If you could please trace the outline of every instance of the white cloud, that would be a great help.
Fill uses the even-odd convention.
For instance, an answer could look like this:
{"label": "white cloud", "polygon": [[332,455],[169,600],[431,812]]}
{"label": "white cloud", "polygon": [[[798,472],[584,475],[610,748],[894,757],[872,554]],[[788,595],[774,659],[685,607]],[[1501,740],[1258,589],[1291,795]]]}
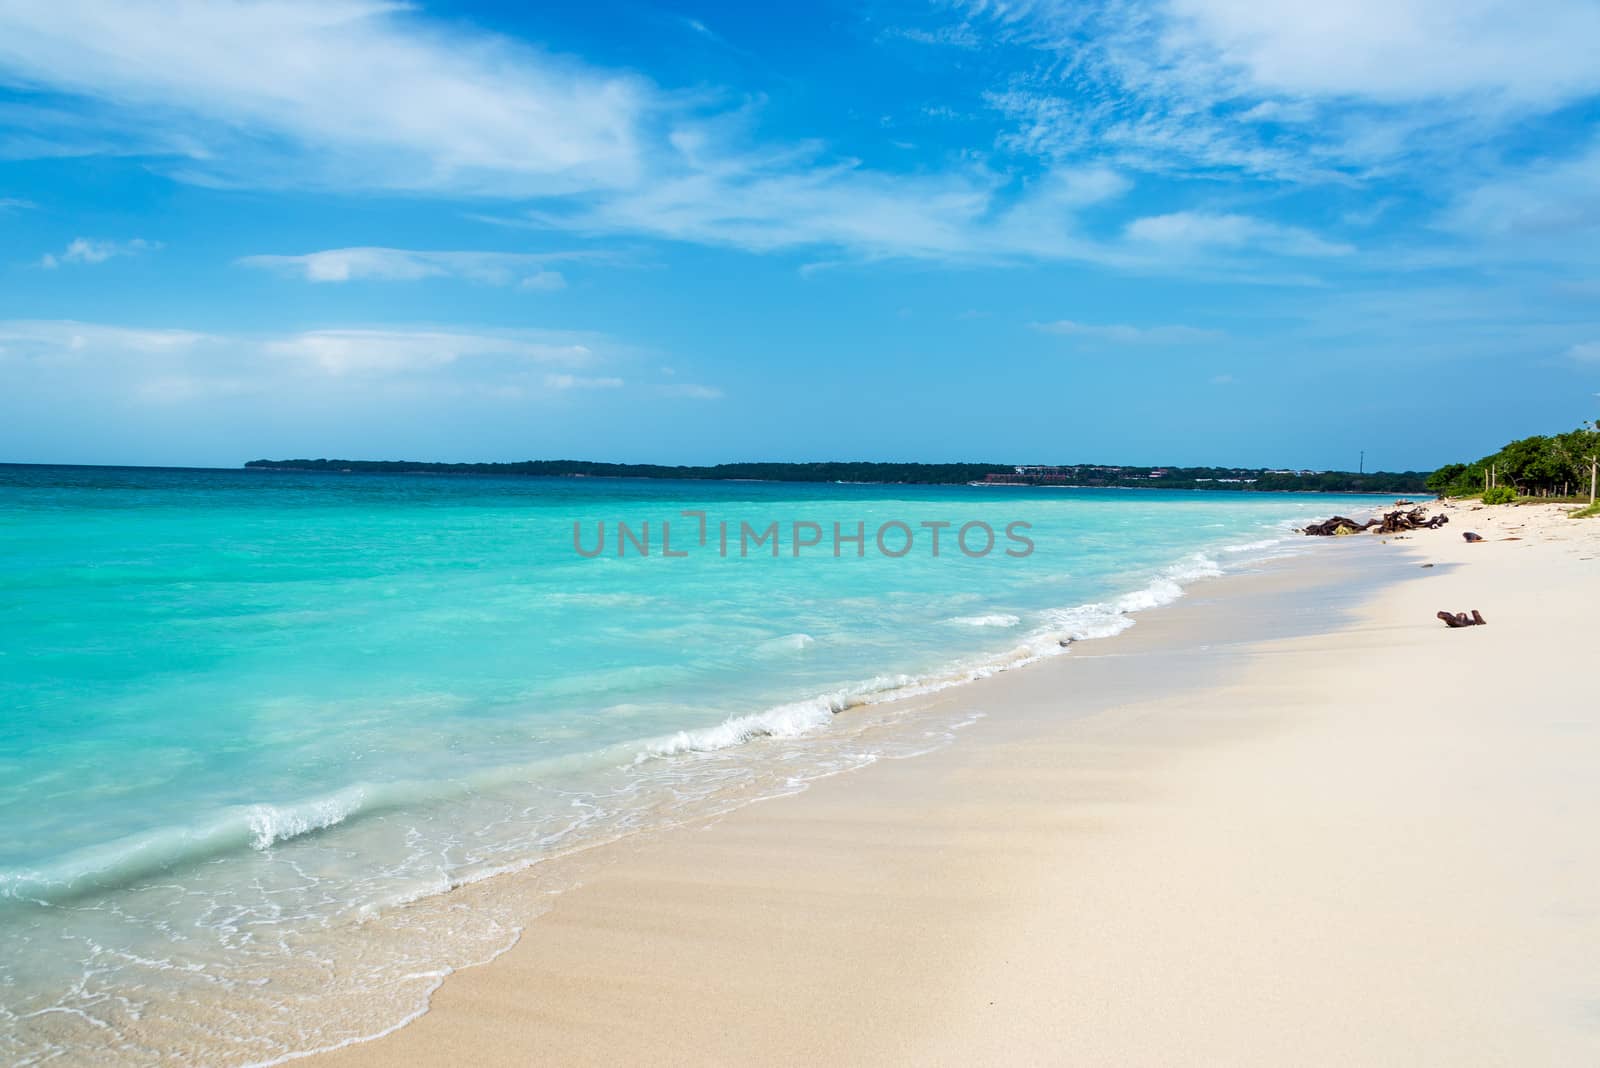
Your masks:
{"label": "white cloud", "polygon": [[585,253],[555,253],[533,254],[465,251],[428,251],[373,247],[332,249],[301,255],[253,255],[238,260],[241,265],[262,268],[299,276],[313,282],[346,282],[355,280],[410,281],[436,277],[455,277],[491,285],[518,285],[523,288],[548,290],[563,288],[566,282],[560,273],[545,268],[546,263],[594,257]]}
{"label": "white cloud", "polygon": [[681,383],[663,385],[659,387],[659,392],[667,396],[703,400],[716,400],[724,397],[724,392],[718,388],[699,384]]}
{"label": "white cloud", "polygon": [[594,69],[482,31],[458,29],[419,17],[409,6],[377,0],[289,0],[271,4],[224,0],[126,0],[113,4],[76,0],[43,3],[0,2],[0,71],[12,85],[87,98],[115,119],[103,128],[151,129],[178,124],[193,140],[184,166],[191,176],[212,181],[494,191],[549,192],[626,185],[639,174],[640,129],[660,102],[644,81]]}
{"label": "white cloud", "polygon": [[539,291],[557,291],[565,288],[567,283],[565,278],[560,272],[542,269],[533,274],[522,278],[518,284],[520,289]]}
{"label": "white cloud", "polygon": [[[177,177],[209,183],[408,189],[541,200],[538,222],[582,232],[620,232],[762,250],[831,245],[859,257],[1104,258],[1108,252],[1076,237],[1073,213],[1122,193],[1128,182],[1106,167],[1063,167],[1019,191],[1012,176],[972,163],[919,175],[873,170],[809,141],[753,150],[747,110],[706,117],[704,98],[667,94],[637,78],[605,72],[457,24],[447,26],[404,7],[361,0],[293,0],[280,4],[131,2],[111,5],[74,0],[44,5],[0,2],[0,77],[49,94],[72,151],[153,151],[170,144]],[[391,250],[332,250],[298,265],[315,277],[397,276],[479,269]],[[52,122],[36,113],[35,140],[46,140]],[[536,276],[535,287],[555,288],[557,278]],[[118,137],[138,146],[112,149]]]}
{"label": "white cloud", "polygon": [[1236,117],[1239,122],[1249,123],[1262,122],[1287,123],[1297,123],[1309,121],[1314,118],[1314,109],[1304,101],[1286,102],[1269,98],[1239,113]]}
{"label": "white cloud", "polygon": [[[405,5],[374,0],[31,2],[0,0],[0,80],[26,92],[1,106],[11,138],[0,154],[114,152],[153,156],[177,178],[218,185],[410,190],[457,196],[509,198],[533,206],[522,221],[584,234],[627,234],[761,251],[826,249],[822,261],[897,258],[968,262],[1073,261],[1144,272],[1232,268],[1234,281],[1277,281],[1266,270],[1247,277],[1227,252],[1324,258],[1354,251],[1341,241],[1229,211],[1178,210],[1120,229],[1110,221],[1139,172],[1353,185],[1424,155],[1457,163],[1464,140],[1600,89],[1600,66],[1589,61],[1596,8],[1579,0],[1354,1],[1317,9],[1231,0],[974,2],[947,23],[888,33],[947,44],[992,46],[996,83],[984,99],[1006,128],[964,152],[920,169],[875,168],[811,140],[768,144],[754,128],[759,102],[731,110],[712,92],[681,93]],[[512,262],[503,254],[359,248],[247,260],[321,281],[448,276],[538,290],[560,289],[567,281],[554,266]],[[957,113],[944,102],[930,102],[924,116]],[[1004,151],[1035,157],[1018,166]]]}
{"label": "white cloud", "polygon": [[473,333],[418,330],[373,329],[311,330],[264,342],[261,351],[334,375],[382,375],[433,370],[469,361],[486,362],[513,369],[526,363],[584,365],[594,357],[590,345],[558,332],[531,332]]}
{"label": "white cloud", "polygon": [[1065,319],[1032,324],[1034,329],[1046,333],[1120,344],[1181,344],[1216,340],[1223,335],[1217,331],[1182,325],[1164,325],[1141,327],[1125,324],[1092,324]]}
{"label": "white cloud", "polygon": [[743,157],[716,149],[699,138],[680,139],[681,169],[643,189],[601,199],[588,205],[533,213],[541,224],[584,232],[624,232],[761,251],[821,247],[842,248],[869,258],[969,259],[974,260],[1063,259],[1114,262],[1125,257],[1116,249],[1085,238],[1078,232],[1077,213],[1118,198],[1130,187],[1126,179],[1106,167],[1060,168],[1015,191],[1005,176],[979,168],[933,175],[897,176],[864,168],[853,162],[833,164],[795,153]]}
{"label": "white cloud", "polygon": [[545,384],[550,388],[556,390],[587,389],[613,389],[621,387],[625,384],[623,378],[611,376],[592,377],[580,376],[564,373],[553,373],[545,375]]}
{"label": "white cloud", "polygon": [[8,354],[51,357],[96,351],[110,351],[152,355],[192,349],[213,339],[212,335],[187,330],[135,328],[61,320],[0,320],[0,344],[4,344]]}
{"label": "white cloud", "polygon": [[1239,214],[1183,211],[1135,219],[1125,227],[1126,236],[1135,242],[1191,248],[1214,247],[1228,249],[1254,248],[1289,256],[1319,257],[1348,255],[1355,250],[1350,245],[1328,241],[1303,228],[1277,224]]}
{"label": "white cloud", "polygon": [[98,264],[119,256],[128,256],[161,248],[161,243],[138,239],[123,242],[92,240],[79,237],[70,242],[62,253],[56,254],[47,253],[40,259],[40,265],[48,269],[54,269],[65,264]]}
{"label": "white cloud", "polygon": [[[758,105],[716,113],[712,96],[665,92],[640,78],[609,72],[456,22],[431,19],[409,6],[366,0],[288,0],[278,4],[68,0],[46,5],[0,0],[0,78],[34,92],[37,103],[22,105],[31,144],[62,138],[58,151],[162,154],[176,177],[210,184],[416,190],[461,196],[496,196],[534,202],[526,221],[585,234],[630,234],[758,251],[836,249],[847,259],[905,258],[947,261],[1073,261],[1146,271],[1193,268],[1199,249],[1181,264],[1122,242],[1091,238],[1088,217],[1115,204],[1132,186],[1126,169],[1153,152],[1210,154],[1220,163],[1289,172],[1293,149],[1209,141],[1173,114],[1087,121],[1108,145],[1121,136],[1131,151],[1102,162],[1066,151],[1052,128],[1068,119],[1070,109],[1025,85],[1008,107],[1041,109],[1012,142],[1051,155],[1042,172],[991,163],[986,150],[925,171],[875,169],[810,140],[764,147],[752,126]],[[319,280],[452,276],[550,291],[566,283],[557,270],[528,269],[493,254],[356,248],[246,260]],[[924,31],[955,44],[974,38],[985,28],[975,18],[972,29]],[[1262,242],[1268,252],[1297,242]],[[1095,108],[1117,107],[1104,93]]]}
{"label": "white cloud", "polygon": [[1317,6],[1300,3],[1264,4],[1247,0],[1173,0],[1169,3],[1065,0],[1005,3],[969,0],[959,24],[980,29],[994,46],[1010,46],[1018,64],[985,100],[1014,125],[1001,139],[1007,147],[1053,160],[1099,158],[1134,170],[1348,184],[1427,161],[1452,173],[1461,166],[1465,147],[1517,126],[1528,114],[1549,112],[1600,91],[1600,65],[1592,61],[1593,42],[1600,37],[1600,8],[1590,0],[1356,0]]}
{"label": "white cloud", "polygon": [[34,202],[23,198],[5,197],[0,197],[0,212],[7,212],[16,210],[35,209],[38,205]]}
{"label": "white cloud", "polygon": [[1362,207],[1344,212],[1340,218],[1348,225],[1358,227],[1370,227],[1375,223],[1395,206],[1395,200],[1387,198],[1382,198],[1375,201],[1369,202]]}
{"label": "white cloud", "polygon": [[1174,0],[1170,9],[1175,17],[1162,41],[1170,57],[1199,56],[1237,74],[1256,89],[1319,96],[1354,96],[1390,100],[1414,100],[1456,95],[1492,95],[1547,106],[1600,89],[1600,65],[1594,62],[1594,43],[1600,39],[1600,8],[1588,0],[1345,0],[1331,4],[1266,4],[1243,0]]}
{"label": "white cloud", "polygon": [[217,334],[182,330],[162,330],[56,320],[0,320],[0,358],[9,373],[62,371],[80,383],[115,384],[129,394],[149,399],[188,400],[207,395],[261,394],[304,399],[402,387],[527,397],[586,388],[621,387],[622,378],[592,371],[625,358],[628,350],[602,335],[568,331],[525,330],[481,331],[435,329],[328,329],[272,335]]}
{"label": "white cloud", "polygon": [[1600,363],[1600,340],[1572,345],[1567,351],[1568,358],[1581,363]]}
{"label": "white cloud", "polygon": [[942,26],[931,29],[919,27],[896,27],[885,31],[882,36],[889,39],[899,39],[930,46],[944,46],[967,50],[976,50],[982,47],[982,39],[970,26],[959,24]]}
{"label": "white cloud", "polygon": [[1185,88],[1193,100],[1226,99],[1272,104],[1304,118],[1303,105],[1313,98],[1363,99],[1381,102],[1432,100],[1453,96],[1494,97],[1549,107],[1600,90],[1600,69],[1592,62],[1593,41],[1600,37],[1600,10],[1589,0],[1343,0],[1337,4],[1259,3],[1249,0],[1171,0],[1164,4],[1054,0],[1008,4],[971,0],[966,25],[987,22],[996,38],[1051,52],[1075,53],[1071,77],[1122,80],[1131,88],[1161,94]]}
{"label": "white cloud", "polygon": [[1593,231],[1600,227],[1600,141],[1595,141],[1574,157],[1534,161],[1514,172],[1481,183],[1463,193],[1446,214],[1444,223],[1448,228],[1475,236],[1502,237],[1564,238],[1588,234],[1587,240],[1593,240]]}
{"label": "white cloud", "polygon": [[[235,464],[256,456],[381,456],[453,460],[523,459],[530,455],[563,455],[572,441],[595,440],[610,427],[625,429],[653,410],[664,414],[687,402],[669,400],[656,392],[653,371],[662,354],[638,350],[608,335],[581,331],[440,327],[267,332],[208,332],[51,320],[0,320],[0,449],[13,458],[47,461]],[[651,372],[647,385],[635,386],[629,367]]]}

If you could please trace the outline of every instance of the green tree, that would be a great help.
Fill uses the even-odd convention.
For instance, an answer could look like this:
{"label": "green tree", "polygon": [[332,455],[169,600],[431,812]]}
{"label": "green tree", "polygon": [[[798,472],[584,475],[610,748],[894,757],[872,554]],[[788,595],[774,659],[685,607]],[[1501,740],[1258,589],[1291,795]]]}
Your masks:
{"label": "green tree", "polygon": [[1428,490],[1439,495],[1450,495],[1453,489],[1462,479],[1468,469],[1466,464],[1456,463],[1445,465],[1426,478],[1425,483]]}

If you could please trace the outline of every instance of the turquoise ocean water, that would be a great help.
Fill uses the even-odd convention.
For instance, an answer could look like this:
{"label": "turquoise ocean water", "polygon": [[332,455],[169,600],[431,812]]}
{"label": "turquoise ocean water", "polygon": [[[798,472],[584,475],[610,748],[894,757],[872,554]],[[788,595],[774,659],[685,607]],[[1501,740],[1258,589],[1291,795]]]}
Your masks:
{"label": "turquoise ocean water", "polygon": [[[894,714],[886,698],[950,685],[1062,650],[1060,639],[1109,636],[1182,594],[1184,585],[1286,550],[1294,523],[1379,502],[1268,494],[347,475],[255,472],[0,467],[0,1044],[4,1063],[262,1063],[390,1028],[418,1010],[445,971],[499,952],[515,938],[514,918],[450,906],[449,888],[885,756],[852,732]],[[962,554],[955,535],[967,523],[987,523],[997,538],[987,556]],[[651,530],[650,555],[617,554],[617,522]],[[760,531],[776,521],[780,543],[739,554],[739,523]],[[822,540],[794,555],[794,523]],[[867,540],[834,548],[833,525]],[[924,524],[946,522],[937,557]],[[683,557],[661,554],[662,522]],[[969,528],[968,548],[984,548],[983,528]]]}

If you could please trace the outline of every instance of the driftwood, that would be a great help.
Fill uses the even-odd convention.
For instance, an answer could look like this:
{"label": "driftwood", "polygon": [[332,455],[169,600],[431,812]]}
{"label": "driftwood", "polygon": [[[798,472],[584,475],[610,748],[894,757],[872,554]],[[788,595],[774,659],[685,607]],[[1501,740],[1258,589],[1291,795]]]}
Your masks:
{"label": "driftwood", "polygon": [[1435,529],[1448,522],[1448,516],[1443,513],[1428,518],[1423,507],[1414,507],[1408,511],[1398,510],[1386,514],[1378,528],[1378,533],[1391,533],[1419,529]]}
{"label": "driftwood", "polygon": [[1478,610],[1472,610],[1469,616],[1467,612],[1455,613],[1441,610],[1435,615],[1451,629],[1470,626],[1486,625],[1486,621]]}
{"label": "driftwood", "polygon": [[1382,518],[1358,522],[1347,517],[1336,515],[1325,521],[1309,525],[1303,529],[1303,534],[1317,536],[1347,535],[1375,529],[1377,533],[1390,534],[1419,529],[1435,529],[1448,522],[1448,516],[1441,513],[1430,518],[1423,507],[1415,507],[1409,510],[1397,510],[1385,514]]}
{"label": "driftwood", "polygon": [[1309,525],[1302,530],[1304,534],[1318,536],[1328,536],[1358,533],[1378,524],[1379,520],[1371,520],[1361,523],[1347,517],[1336,515],[1323,522]]}

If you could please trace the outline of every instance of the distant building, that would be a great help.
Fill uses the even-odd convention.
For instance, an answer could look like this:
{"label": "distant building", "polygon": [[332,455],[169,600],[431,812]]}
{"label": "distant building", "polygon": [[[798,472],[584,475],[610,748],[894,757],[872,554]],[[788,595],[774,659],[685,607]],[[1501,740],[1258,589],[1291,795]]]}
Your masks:
{"label": "distant building", "polygon": [[985,481],[990,482],[1036,484],[1057,484],[1073,482],[1078,476],[1078,468],[1072,468],[1037,465],[1014,466],[1012,475],[990,474],[986,476]]}

